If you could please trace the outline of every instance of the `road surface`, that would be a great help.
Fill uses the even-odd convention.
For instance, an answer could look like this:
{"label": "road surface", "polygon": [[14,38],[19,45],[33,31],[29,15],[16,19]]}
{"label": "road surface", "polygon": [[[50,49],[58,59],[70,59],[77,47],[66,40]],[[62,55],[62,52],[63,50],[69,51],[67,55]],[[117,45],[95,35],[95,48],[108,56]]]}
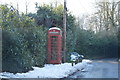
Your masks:
{"label": "road surface", "polygon": [[90,65],[89,63],[87,67],[86,65],[86,68],[84,70],[80,71],[79,71],[73,75],[72,75],[67,78],[118,78],[118,62],[114,59],[104,59],[102,60],[92,60],[92,62]]}

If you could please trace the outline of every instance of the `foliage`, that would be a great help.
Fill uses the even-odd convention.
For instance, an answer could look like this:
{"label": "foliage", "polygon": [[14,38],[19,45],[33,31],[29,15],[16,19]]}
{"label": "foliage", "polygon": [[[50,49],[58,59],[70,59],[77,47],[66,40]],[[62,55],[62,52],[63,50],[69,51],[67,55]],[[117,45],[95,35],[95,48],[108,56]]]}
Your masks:
{"label": "foliage", "polygon": [[78,52],[78,53],[83,55],[87,58],[113,58],[118,57],[118,44],[117,35],[111,34],[111,32],[104,32],[106,31],[100,32],[95,34],[94,32],[87,30],[85,30],[78,28],[74,36],[72,35],[74,34],[68,34],[69,36],[67,37],[70,37],[66,39],[68,40],[67,43],[67,47],[68,53],[71,52]]}
{"label": "foliage", "polygon": [[20,15],[16,13],[16,10],[12,10],[10,9],[5,5],[1,5],[2,13],[2,20],[1,18],[2,24],[1,23],[3,37],[2,40],[2,70],[5,71],[14,72],[12,73],[21,72],[25,72],[33,68],[31,67],[34,66],[38,66],[40,67],[44,65],[45,61],[45,57],[46,49],[45,50],[46,44],[46,31],[41,28],[36,26],[34,22],[34,20],[29,17],[24,15],[25,14]]}
{"label": "foliage", "polygon": [[[16,31],[12,32],[14,31],[3,30],[2,32],[3,36],[2,47],[2,64],[3,62],[2,66],[2,70],[4,71],[17,72],[17,71],[20,72],[25,71],[31,69],[32,63],[32,59],[31,61],[32,56],[31,58],[30,53],[26,47],[26,41],[24,41],[24,39],[20,36],[22,35],[17,35],[18,32]],[[11,66],[13,67],[10,67]]]}
{"label": "foliage", "polygon": [[[50,28],[52,26],[56,26],[61,28],[62,30],[63,26],[63,5],[61,5],[61,4],[55,7],[51,6],[53,5],[48,5],[44,4],[40,6],[37,6],[37,13],[32,14],[34,13],[27,14],[29,15],[27,16],[34,18],[37,25],[39,25],[43,26],[43,29],[45,27]],[[75,18],[72,14],[68,12],[67,15],[67,30],[69,29],[73,30],[71,29],[74,28],[76,26],[75,23]]]}

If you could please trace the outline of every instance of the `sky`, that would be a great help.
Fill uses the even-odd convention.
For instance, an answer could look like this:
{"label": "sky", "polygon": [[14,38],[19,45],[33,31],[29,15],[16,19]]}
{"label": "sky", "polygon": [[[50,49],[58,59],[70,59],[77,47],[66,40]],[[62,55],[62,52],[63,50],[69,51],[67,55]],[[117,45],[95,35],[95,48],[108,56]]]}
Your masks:
{"label": "sky", "polygon": [[[67,2],[67,7],[72,14],[76,16],[78,16],[84,14],[92,14],[95,10],[95,2],[98,0],[66,0]],[[45,4],[55,3],[56,0],[0,0],[0,3],[5,4],[5,3],[10,4],[11,4],[15,7],[17,7],[17,2],[19,6],[19,11],[24,12],[25,12],[26,9],[25,6],[26,1],[28,5],[28,12],[33,12],[33,14],[36,10],[35,9],[35,4],[36,2],[39,4],[47,3]],[[64,0],[57,0],[59,3],[63,4]]]}

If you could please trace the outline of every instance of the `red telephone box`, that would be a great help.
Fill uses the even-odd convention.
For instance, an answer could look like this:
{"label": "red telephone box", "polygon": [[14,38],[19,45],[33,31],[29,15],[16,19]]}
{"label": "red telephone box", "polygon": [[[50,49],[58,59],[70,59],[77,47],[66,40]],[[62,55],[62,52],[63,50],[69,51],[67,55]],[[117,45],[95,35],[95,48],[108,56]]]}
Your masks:
{"label": "red telephone box", "polygon": [[62,34],[62,33],[60,29],[56,27],[52,27],[54,28],[50,28],[48,31],[48,50],[47,57],[48,55],[47,60],[49,64],[60,64],[62,62],[61,55],[62,39],[61,40]]}

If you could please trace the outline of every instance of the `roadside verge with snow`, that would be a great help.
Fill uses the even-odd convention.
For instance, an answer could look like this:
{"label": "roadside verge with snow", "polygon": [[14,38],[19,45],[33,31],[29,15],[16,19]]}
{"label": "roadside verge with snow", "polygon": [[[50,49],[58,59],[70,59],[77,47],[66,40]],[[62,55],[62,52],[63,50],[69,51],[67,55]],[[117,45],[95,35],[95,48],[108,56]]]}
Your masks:
{"label": "roadside verge with snow", "polygon": [[72,67],[71,63],[58,64],[52,65],[54,64],[47,64],[42,68],[37,67],[33,67],[34,70],[30,71],[26,73],[19,73],[15,74],[7,72],[4,72],[0,73],[0,78],[62,78],[66,77],[71,74],[86,67],[89,62],[90,64],[90,61],[88,60],[83,60],[82,62],[77,64],[73,66]]}

